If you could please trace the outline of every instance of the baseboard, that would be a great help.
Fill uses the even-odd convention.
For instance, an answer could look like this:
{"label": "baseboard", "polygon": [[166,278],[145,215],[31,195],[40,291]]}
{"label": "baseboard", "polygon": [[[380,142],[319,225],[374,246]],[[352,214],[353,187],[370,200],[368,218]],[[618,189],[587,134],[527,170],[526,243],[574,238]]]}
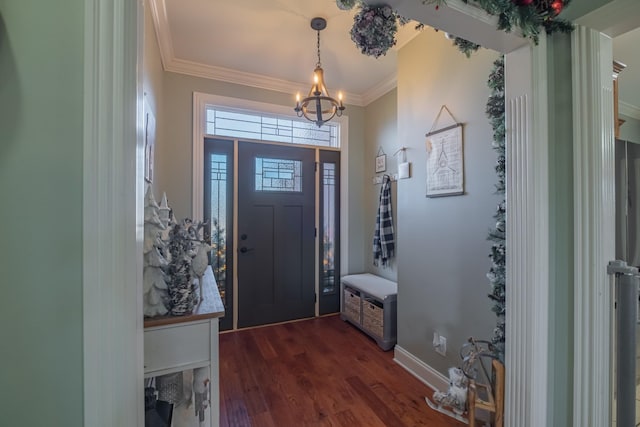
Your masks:
{"label": "baseboard", "polygon": [[449,384],[448,378],[407,351],[398,345],[396,345],[394,349],[394,361],[422,382],[435,391],[436,390],[447,391]]}

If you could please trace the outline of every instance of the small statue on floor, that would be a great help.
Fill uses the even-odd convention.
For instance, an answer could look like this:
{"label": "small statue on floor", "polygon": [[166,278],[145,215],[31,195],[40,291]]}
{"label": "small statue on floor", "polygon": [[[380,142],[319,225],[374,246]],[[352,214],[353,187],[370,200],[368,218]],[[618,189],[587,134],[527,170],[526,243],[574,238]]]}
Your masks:
{"label": "small statue on floor", "polygon": [[434,392],[433,399],[438,405],[445,406],[450,406],[455,413],[462,414],[465,412],[466,408],[468,380],[462,370],[458,368],[452,367],[449,370],[449,387],[446,393],[439,391]]}

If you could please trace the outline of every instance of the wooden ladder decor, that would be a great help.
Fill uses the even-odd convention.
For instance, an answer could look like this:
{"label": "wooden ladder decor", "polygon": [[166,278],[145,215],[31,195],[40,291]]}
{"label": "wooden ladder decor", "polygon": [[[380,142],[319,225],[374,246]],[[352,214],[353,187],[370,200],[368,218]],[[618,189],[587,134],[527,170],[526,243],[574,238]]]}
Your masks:
{"label": "wooden ladder decor", "polygon": [[491,420],[491,426],[496,427],[503,427],[504,423],[503,419],[504,413],[504,385],[505,369],[503,364],[498,360],[494,359],[492,362],[492,373],[493,383],[483,384],[476,383],[472,378],[469,382],[467,399],[468,405],[469,427],[476,427],[476,422],[484,424],[484,422],[476,419],[476,409],[489,411]]}

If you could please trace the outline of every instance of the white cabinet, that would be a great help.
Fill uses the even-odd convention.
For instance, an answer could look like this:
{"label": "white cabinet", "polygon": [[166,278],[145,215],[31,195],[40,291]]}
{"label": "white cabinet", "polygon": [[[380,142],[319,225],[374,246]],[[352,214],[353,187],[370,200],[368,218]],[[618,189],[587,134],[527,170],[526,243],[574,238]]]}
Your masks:
{"label": "white cabinet", "polygon": [[204,424],[200,424],[200,414],[193,410],[198,398],[191,399],[191,406],[183,408],[179,405],[174,405],[173,427],[207,426],[214,427],[219,425],[219,351],[218,328],[219,318],[224,315],[224,309],[210,268],[205,274],[203,286],[204,300],[196,309],[192,315],[176,317],[167,316],[145,319],[144,326],[144,371],[145,379],[165,379],[172,374],[181,373],[176,388],[180,390],[179,394],[184,396],[187,390],[195,390],[199,387],[209,386],[209,402],[207,408],[201,413],[204,418]]}

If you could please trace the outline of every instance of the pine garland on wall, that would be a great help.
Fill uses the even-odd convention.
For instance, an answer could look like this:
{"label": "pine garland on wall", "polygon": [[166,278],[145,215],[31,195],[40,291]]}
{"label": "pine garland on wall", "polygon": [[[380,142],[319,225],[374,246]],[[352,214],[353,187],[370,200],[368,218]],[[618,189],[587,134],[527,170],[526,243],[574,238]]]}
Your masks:
{"label": "pine garland on wall", "polygon": [[504,84],[504,57],[502,56],[494,62],[494,66],[488,80],[488,86],[492,92],[486,104],[486,113],[493,129],[493,147],[498,156],[495,168],[498,178],[496,186],[496,193],[501,195],[502,199],[497,207],[494,217],[496,221],[495,227],[489,231],[488,239],[492,242],[490,257],[492,265],[487,276],[490,281],[491,287],[490,299],[493,303],[492,311],[497,315],[497,323],[491,340],[496,349],[499,359],[504,361],[505,342],[506,270],[506,217],[505,186],[505,107]]}

